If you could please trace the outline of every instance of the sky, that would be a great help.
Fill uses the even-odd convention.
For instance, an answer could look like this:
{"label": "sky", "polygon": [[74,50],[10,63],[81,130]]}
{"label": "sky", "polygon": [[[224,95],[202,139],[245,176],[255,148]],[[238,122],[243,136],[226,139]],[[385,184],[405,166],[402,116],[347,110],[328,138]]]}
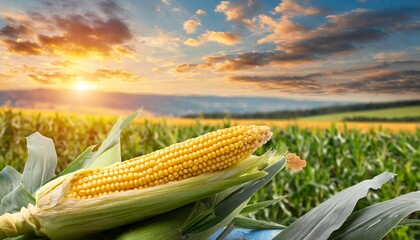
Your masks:
{"label": "sky", "polygon": [[225,1],[168,0],[154,1],[116,1],[111,0],[85,1],[59,1],[0,0],[0,90],[33,89],[37,88],[86,90],[173,95],[257,96],[302,99],[357,101],[384,101],[420,98],[420,5],[417,0],[350,0],[346,1],[304,0],[265,1],[249,0]]}

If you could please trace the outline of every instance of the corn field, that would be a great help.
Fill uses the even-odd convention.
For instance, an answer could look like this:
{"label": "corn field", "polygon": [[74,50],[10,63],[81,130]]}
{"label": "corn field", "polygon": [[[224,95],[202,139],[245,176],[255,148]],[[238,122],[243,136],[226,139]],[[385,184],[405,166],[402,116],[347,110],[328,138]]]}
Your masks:
{"label": "corn field", "polygon": [[[308,161],[308,166],[301,172],[294,174],[288,171],[281,171],[274,180],[254,195],[252,201],[273,199],[282,196],[287,197],[279,203],[257,213],[255,217],[262,220],[274,221],[283,224],[288,224],[337,192],[345,188],[385,171],[396,173],[397,177],[389,183],[384,185],[380,191],[371,191],[367,198],[359,202],[358,209],[363,207],[420,189],[420,152],[420,131],[395,133],[379,130],[369,130],[339,129],[332,127],[323,130],[290,126],[288,127],[272,127],[273,139],[257,151],[257,155],[284,142],[290,150]],[[62,114],[41,114],[1,110],[0,115],[0,170],[8,164],[22,172],[27,156],[25,137],[36,131],[54,140],[59,162],[57,172],[62,170],[88,146],[99,144],[104,140],[115,121],[116,117],[108,117]],[[121,137],[122,159],[129,159],[202,134],[217,129],[232,125],[229,121],[217,124],[205,124],[197,120],[193,125],[178,125],[163,121],[138,120],[124,130]],[[420,235],[420,227],[402,227],[394,230],[388,235],[389,239],[414,239]],[[411,217],[419,218],[419,214]]]}

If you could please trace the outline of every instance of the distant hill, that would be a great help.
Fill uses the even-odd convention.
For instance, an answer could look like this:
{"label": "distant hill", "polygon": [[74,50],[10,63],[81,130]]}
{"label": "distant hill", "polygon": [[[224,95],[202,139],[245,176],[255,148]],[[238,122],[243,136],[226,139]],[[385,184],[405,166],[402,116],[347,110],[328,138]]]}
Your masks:
{"label": "distant hill", "polygon": [[388,108],[369,110],[350,111],[348,112],[337,113],[321,115],[299,118],[299,120],[304,121],[313,121],[317,122],[324,121],[344,121],[351,122],[349,121],[366,122],[420,122],[420,105],[413,106],[404,106]]}
{"label": "distant hill", "polygon": [[33,90],[18,90],[0,91],[0,106],[6,105],[11,107],[48,110],[95,114],[107,112],[113,114],[119,114],[122,112],[130,112],[143,107],[143,114],[158,116],[172,116],[197,115],[201,113],[223,113],[241,114],[258,111],[263,112],[277,111],[282,110],[311,109],[333,105],[343,104],[345,103],[339,102],[300,100],[281,98],[249,97],[230,97],[208,96],[182,96],[139,94],[118,93],[90,91],[78,92],[74,90],[61,90],[35,89]]}
{"label": "distant hill", "polygon": [[[266,112],[261,112],[241,114],[230,114],[218,113],[212,114],[190,115],[184,116],[191,118],[199,117],[208,118],[222,118],[227,117],[233,119],[291,119],[302,118],[310,120],[321,120],[325,118],[339,120],[343,120],[346,116],[348,120],[352,120],[350,114],[338,114],[342,113],[373,110],[390,109],[396,108],[396,110],[389,111],[389,114],[395,114],[395,116],[389,116],[392,117],[398,117],[398,108],[409,107],[408,112],[413,111],[415,113],[418,108],[412,106],[420,106],[420,100],[413,100],[411,101],[401,101],[393,102],[375,103],[355,104],[323,107],[312,109],[298,110],[290,111],[290,110]],[[363,117],[364,121],[376,116],[374,115],[364,114],[366,115],[359,115]],[[386,112],[376,117],[386,118]],[[419,113],[416,115],[408,114],[408,117],[414,117],[419,115]],[[416,121],[417,117],[413,120]],[[405,115],[400,117],[406,117]],[[408,119],[411,121],[414,119]],[[337,115],[337,117],[333,116]]]}

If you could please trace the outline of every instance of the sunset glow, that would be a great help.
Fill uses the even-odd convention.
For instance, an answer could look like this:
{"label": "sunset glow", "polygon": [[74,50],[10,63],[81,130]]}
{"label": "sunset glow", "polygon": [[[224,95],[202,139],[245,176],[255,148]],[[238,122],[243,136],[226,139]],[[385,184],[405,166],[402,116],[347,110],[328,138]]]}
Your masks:
{"label": "sunset glow", "polygon": [[90,90],[94,90],[94,86],[91,84],[86,83],[82,82],[79,82],[77,83],[72,87],[76,90],[81,92],[84,91]]}
{"label": "sunset glow", "polygon": [[414,1],[351,1],[339,2],[330,0],[290,0],[266,1],[260,0],[204,1],[197,2],[192,0],[136,1],[102,0],[98,1],[28,1],[0,1],[0,90],[48,88],[53,89],[99,90],[103,91],[178,95],[258,96],[350,101],[377,101],[420,98],[418,85],[420,60],[420,10]]}

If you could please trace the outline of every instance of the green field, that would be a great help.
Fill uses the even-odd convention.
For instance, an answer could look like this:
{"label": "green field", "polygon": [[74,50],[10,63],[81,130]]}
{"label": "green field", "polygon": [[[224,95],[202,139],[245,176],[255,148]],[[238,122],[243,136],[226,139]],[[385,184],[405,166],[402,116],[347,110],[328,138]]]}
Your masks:
{"label": "green field", "polygon": [[354,111],[341,113],[321,115],[317,116],[300,118],[300,120],[305,121],[341,121],[347,117],[358,117],[381,118],[392,118],[415,117],[420,117],[420,106],[411,106],[409,107],[401,107],[385,109],[376,110],[358,111]]}
{"label": "green field", "polygon": [[[398,174],[396,178],[377,191],[372,191],[367,198],[359,202],[358,208],[389,199],[413,191],[420,189],[420,129],[413,133],[403,132],[395,133],[374,130],[368,131],[360,131],[352,129],[339,130],[333,127],[326,129],[312,129],[290,126],[288,127],[272,127],[273,139],[255,154],[259,154],[282,143],[286,144],[291,152],[295,152],[308,162],[308,166],[301,172],[294,174],[286,170],[277,175],[275,179],[255,195],[251,201],[271,199],[286,195],[286,200],[258,213],[256,218],[288,224],[340,190],[383,172],[388,171]],[[32,114],[0,110],[0,169],[9,164],[22,172],[27,156],[25,137],[37,131],[54,140],[59,160],[57,172],[61,170],[88,146],[101,143],[116,120],[114,117],[96,117],[56,114]],[[123,160],[151,152],[177,142],[223,127],[229,126],[229,122],[216,125],[205,125],[198,122],[189,126],[180,126],[163,122],[151,122],[146,120],[135,122],[124,131],[121,138]],[[394,230],[388,235],[388,239],[415,239],[420,236],[420,227],[402,227]],[[419,218],[420,214],[413,214],[411,218]],[[406,111],[415,112],[419,107]]]}

